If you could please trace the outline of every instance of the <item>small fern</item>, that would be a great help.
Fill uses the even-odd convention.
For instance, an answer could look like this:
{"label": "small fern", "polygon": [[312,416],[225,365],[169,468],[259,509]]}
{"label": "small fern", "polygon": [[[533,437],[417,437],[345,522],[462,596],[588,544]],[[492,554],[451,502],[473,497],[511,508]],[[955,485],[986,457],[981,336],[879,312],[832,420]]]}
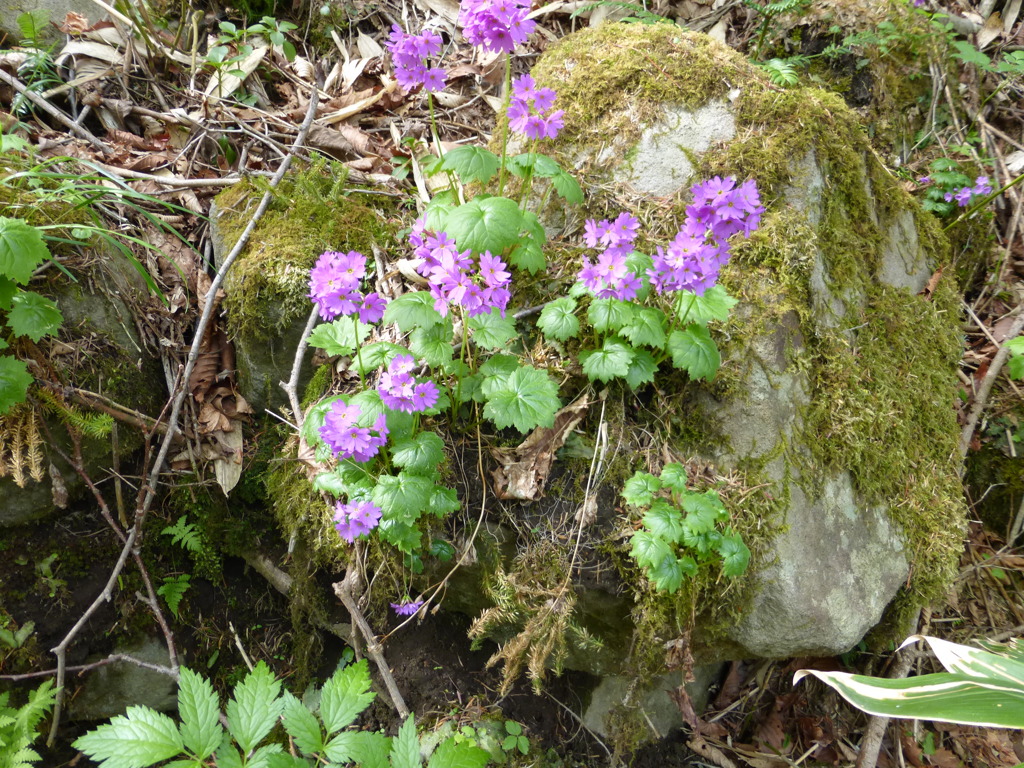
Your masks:
{"label": "small fern", "polygon": [[172,536],[172,544],[179,545],[188,552],[197,553],[201,552],[205,547],[201,533],[194,524],[187,522],[187,516],[181,516],[174,525],[165,528],[161,531],[161,535]]}
{"label": "small fern", "polygon": [[654,13],[639,5],[621,0],[598,0],[577,9],[571,14],[571,18],[600,7],[619,8],[627,10],[632,14],[619,20],[624,23],[635,22],[648,25],[660,23],[674,23],[672,20],[658,14]]}
{"label": "small fern", "polygon": [[41,387],[38,391],[38,396],[47,410],[55,414],[68,429],[94,439],[103,439],[109,436],[112,430],[114,422],[113,417],[105,413],[88,413],[67,402],[55,392]]}
{"label": "small fern", "polygon": [[0,693],[0,768],[33,768],[33,764],[40,761],[42,757],[30,746],[38,737],[36,730],[37,726],[53,707],[56,695],[52,682],[48,680],[30,693],[27,703],[19,708],[9,707],[9,693]]}
{"label": "small fern", "polygon": [[183,574],[178,576],[171,576],[163,578],[163,584],[156,589],[157,594],[164,598],[175,619],[179,619],[179,614],[178,609],[183,598],[190,586],[191,575]]}
{"label": "small fern", "polygon": [[799,76],[794,65],[802,63],[793,59],[784,59],[774,58],[757,65],[766,71],[773,84],[785,87],[789,87],[798,84],[799,80]]}

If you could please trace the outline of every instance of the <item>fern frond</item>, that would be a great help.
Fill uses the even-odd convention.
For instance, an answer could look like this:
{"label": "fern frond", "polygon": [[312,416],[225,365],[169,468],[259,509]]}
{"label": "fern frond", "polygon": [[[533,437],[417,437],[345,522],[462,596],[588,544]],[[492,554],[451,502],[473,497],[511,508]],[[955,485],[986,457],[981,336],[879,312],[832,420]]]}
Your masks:
{"label": "fern frond", "polygon": [[174,525],[165,528],[161,531],[161,535],[167,535],[172,537],[172,544],[178,544],[187,551],[195,553],[201,552],[205,546],[200,532],[193,523],[187,523],[187,516],[181,516]]}
{"label": "fern frond", "polygon": [[38,483],[44,479],[44,468],[45,456],[42,449],[43,443],[38,424],[38,416],[35,409],[31,409],[28,414],[26,430],[26,439],[29,474],[32,480]]}
{"label": "fern frond", "polygon": [[39,398],[45,405],[49,411],[55,414],[68,429],[94,439],[104,439],[110,435],[114,422],[113,417],[105,413],[97,413],[85,412],[76,406],[69,403],[55,391],[39,388]]}
{"label": "fern frond", "polygon": [[26,411],[22,410],[18,415],[13,427],[8,468],[16,485],[21,488],[25,488],[25,477],[24,473],[25,463],[24,451],[25,447],[25,431]]}

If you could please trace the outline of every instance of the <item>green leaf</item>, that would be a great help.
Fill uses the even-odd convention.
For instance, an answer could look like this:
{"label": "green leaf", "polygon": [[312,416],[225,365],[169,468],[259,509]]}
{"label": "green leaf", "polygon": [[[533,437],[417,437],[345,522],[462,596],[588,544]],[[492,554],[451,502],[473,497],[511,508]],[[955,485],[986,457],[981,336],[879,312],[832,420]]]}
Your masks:
{"label": "green leaf", "polygon": [[[551,427],[554,423],[554,417],[560,406],[558,395],[558,386],[546,373],[531,366],[523,366],[517,368],[504,382],[496,383],[489,395],[485,392],[487,399],[484,409],[484,416],[489,419],[499,428],[513,427],[525,434],[538,426]],[[490,380],[485,381],[485,387]]]}
{"label": "green leaf", "polygon": [[532,275],[545,268],[546,264],[543,252],[543,245],[546,241],[546,233],[536,214],[530,211],[522,213],[522,224],[521,229],[526,231],[526,234],[521,235],[508,255],[507,262],[518,269],[529,271]]}
{"label": "green leaf", "polygon": [[182,574],[177,576],[165,577],[162,584],[156,589],[156,593],[160,596],[164,598],[175,619],[179,618],[178,610],[181,602],[190,585],[190,580],[191,576],[188,574]]}
{"label": "green leaf", "polygon": [[0,414],[4,413],[16,404],[26,401],[28,389],[35,379],[27,371],[26,363],[9,356],[0,356]]}
{"label": "green leaf", "polygon": [[693,380],[705,379],[709,381],[713,379],[721,363],[720,353],[707,328],[698,324],[691,324],[684,330],[673,331],[668,341],[668,349],[672,356],[673,365],[678,369],[685,370]]}
{"label": "green leaf", "polygon": [[454,238],[459,249],[469,249],[477,253],[488,251],[496,255],[502,253],[518,241],[522,225],[523,216],[518,204],[513,200],[502,197],[482,198],[478,197],[456,208],[450,212],[445,223],[447,233]]}
{"label": "green leaf", "polygon": [[310,755],[320,751],[324,748],[323,734],[319,723],[316,718],[303,703],[290,693],[286,691],[282,696],[283,706],[282,710],[284,727],[295,743],[305,754]]}
{"label": "green leaf", "polygon": [[129,706],[125,715],[112,718],[109,724],[105,724],[77,739],[73,746],[95,760],[101,761],[102,768],[143,768],[179,755],[185,750],[182,738],[172,720],[167,716],[143,706]]}
{"label": "green leaf", "polygon": [[422,762],[420,757],[419,742],[413,717],[409,716],[400,728],[397,736],[393,742],[390,757],[392,768],[420,768]]}
{"label": "green leaf", "polygon": [[958,51],[952,54],[954,58],[958,58],[966,64],[973,64],[984,70],[991,70],[991,61],[990,57],[980,51],[970,43],[962,40],[953,41],[953,45]]}
{"label": "green leaf", "polygon": [[437,517],[443,517],[448,514],[459,510],[461,506],[455,489],[439,486],[435,486],[430,498],[428,512]]}
{"label": "green leaf", "polygon": [[621,329],[622,335],[628,338],[633,344],[651,347],[657,349],[663,349],[666,341],[665,324],[666,317],[662,311],[656,308],[648,308],[644,307],[635,312],[630,323]]}
{"label": "green leaf", "polygon": [[643,516],[643,524],[653,533],[670,542],[678,542],[683,532],[683,520],[682,515],[678,508],[663,499],[657,499],[652,504],[650,510]]}
{"label": "green leaf", "polygon": [[371,495],[372,500],[382,509],[384,518],[412,524],[428,506],[433,483],[429,478],[401,471],[398,476],[384,475],[380,477]]}
{"label": "green leaf", "polygon": [[1011,379],[1017,379],[1024,378],[1024,336],[1019,336],[1005,343],[1010,349],[1010,357],[1008,361],[1008,374]]}
{"label": "green leaf", "polygon": [[747,569],[751,555],[749,549],[738,534],[734,534],[723,537],[718,546],[718,551],[723,559],[723,573],[728,577],[736,577],[742,575]]}
{"label": "green leaf", "polygon": [[272,744],[260,746],[245,762],[245,768],[270,768],[271,759],[278,755],[283,753],[283,747],[279,744]]}
{"label": "green leaf", "polygon": [[630,554],[640,567],[653,567],[666,558],[673,557],[670,546],[665,540],[648,530],[637,531],[632,537]]}
{"label": "green leaf", "polygon": [[580,328],[579,320],[575,315],[576,301],[567,295],[548,303],[543,309],[537,321],[537,327],[543,332],[546,337],[562,341],[576,337]]}
{"label": "green leaf", "polygon": [[524,177],[531,172],[534,177],[549,178],[561,173],[561,169],[558,163],[545,155],[537,153],[523,153],[507,159],[507,169],[516,176]]}
{"label": "green leaf", "polygon": [[444,458],[444,442],[436,433],[428,431],[418,433],[414,438],[405,438],[394,443],[391,449],[393,464],[411,470],[425,472],[433,471]]}
{"label": "green leaf", "polygon": [[625,379],[628,385],[635,390],[644,384],[653,382],[655,374],[657,370],[657,364],[650,352],[642,349],[634,349],[634,357]]}
{"label": "green leaf", "polygon": [[500,311],[495,307],[487,314],[480,314],[468,319],[467,323],[472,333],[473,342],[484,349],[493,350],[505,346],[509,341],[518,336],[514,319],[509,316],[503,317]]}
{"label": "green leaf", "polygon": [[687,490],[687,483],[688,479],[685,467],[678,463],[669,463],[664,466],[660,475],[663,484],[679,494],[684,494]]}
{"label": "green leaf", "polygon": [[582,189],[576,179],[565,170],[561,171],[552,178],[553,185],[558,194],[567,202],[574,205],[578,205],[583,203],[584,198]]}
{"label": "green leaf", "polygon": [[613,337],[606,339],[601,349],[581,352],[579,357],[583,370],[591,381],[599,380],[605,383],[614,378],[625,378],[629,372],[629,368],[634,358],[634,351],[629,345],[617,338]]}
{"label": "green leaf", "polygon": [[[269,756],[267,763],[267,768],[310,768],[310,762],[302,758],[285,753],[278,753]],[[203,764],[196,763],[194,768],[204,768]],[[172,768],[172,766],[167,767]]]}
{"label": "green leaf", "polygon": [[662,487],[662,481],[657,477],[651,474],[643,472],[636,472],[624,485],[621,495],[627,504],[634,506],[648,506],[652,503],[654,496]]}
{"label": "green leaf", "polygon": [[23,286],[29,281],[35,268],[44,261],[52,257],[38,229],[21,219],[0,217],[0,277],[6,277]]}
{"label": "green leaf", "polygon": [[245,768],[242,758],[237,748],[231,742],[230,736],[226,736],[216,753],[216,764],[217,768]]}
{"label": "green leaf", "polygon": [[417,526],[399,519],[382,519],[377,529],[380,538],[406,554],[411,554],[421,549],[422,539],[422,532]]}
{"label": "green leaf", "polygon": [[436,170],[452,171],[456,172],[464,183],[473,180],[485,185],[496,173],[500,165],[500,160],[494,153],[483,148],[471,145],[462,145],[446,152]]}
{"label": "green leaf", "polygon": [[708,528],[716,522],[728,520],[728,513],[723,504],[720,497],[716,491],[710,490],[700,493],[685,491],[685,484],[681,493],[680,502],[685,512],[697,515],[709,522]]}
{"label": "green leaf", "polygon": [[10,309],[12,299],[19,290],[15,282],[4,276],[0,276],[0,311],[6,311]]}
{"label": "green leaf", "polygon": [[[361,731],[352,733],[339,734],[339,736],[350,735],[349,746],[352,761],[356,763],[360,768],[388,768],[388,756],[391,750],[392,740],[383,734],[374,732]],[[341,762],[328,755],[330,759]]]}
{"label": "green leaf", "polygon": [[253,750],[272,729],[281,713],[283,703],[279,697],[281,683],[277,680],[264,662],[260,661],[241,683],[235,687],[233,698],[228,702],[226,710],[229,731],[239,745],[247,753]]}
{"label": "green leaf", "polygon": [[363,659],[336,672],[323,686],[320,703],[320,715],[328,734],[332,734],[351,724],[356,718],[375,699],[375,694],[370,690],[370,682],[367,660]]}
{"label": "green leaf", "polygon": [[426,328],[415,328],[409,336],[409,347],[413,354],[422,359],[429,365],[437,367],[441,366],[453,357],[454,349],[452,338],[453,329],[450,319],[445,319],[442,323]]}
{"label": "green leaf", "polygon": [[634,304],[614,299],[594,299],[588,309],[588,320],[598,333],[617,332],[632,322],[637,308]]}
{"label": "green leaf", "polygon": [[350,356],[369,334],[371,327],[355,320],[351,317],[342,317],[330,323],[321,324],[314,328],[309,338],[309,345],[319,348],[324,349],[328,356]]}
{"label": "green leaf", "polygon": [[35,342],[39,341],[45,336],[55,334],[64,319],[55,302],[32,291],[24,291],[16,294],[12,300],[12,306],[8,314],[7,322],[14,334],[27,336]]}
{"label": "green leaf", "polygon": [[647,574],[657,590],[674,594],[681,585],[684,574],[681,562],[672,554],[660,560],[648,570]]}
{"label": "green leaf", "polygon": [[219,721],[220,707],[219,700],[208,680],[186,668],[182,667],[179,672],[178,711],[182,721],[180,730],[185,747],[199,760],[204,760],[214,753],[223,738],[224,733]]}
{"label": "green leaf", "polygon": [[1024,647],[1015,640],[1013,645],[1005,645],[983,641],[978,642],[989,645],[989,649],[981,649],[954,643],[939,638],[916,636],[926,641],[932,651],[948,672],[959,674],[974,678],[986,678],[1003,681],[1024,691]]}
{"label": "green leaf", "polygon": [[409,350],[399,345],[388,342],[376,342],[362,346],[358,351],[358,355],[353,355],[353,366],[356,370],[364,375],[387,364],[396,356],[402,354],[408,354]]}
{"label": "green leaf", "polygon": [[439,745],[428,761],[428,768],[483,768],[488,765],[491,756],[484,750],[472,743],[465,741],[457,743],[454,737],[449,737]]}
{"label": "green leaf", "polygon": [[705,325],[712,320],[722,322],[727,320],[731,310],[738,302],[725,291],[719,284],[709,289],[701,296],[692,296],[692,306],[687,299],[683,299],[683,308],[690,306],[689,312],[683,320],[688,323],[697,323]]}
{"label": "green leaf", "polygon": [[434,299],[429,292],[418,291],[407,293],[390,301],[386,306],[383,318],[384,323],[395,323],[402,332],[408,332],[416,328],[429,328],[443,323],[445,319],[434,308]]}

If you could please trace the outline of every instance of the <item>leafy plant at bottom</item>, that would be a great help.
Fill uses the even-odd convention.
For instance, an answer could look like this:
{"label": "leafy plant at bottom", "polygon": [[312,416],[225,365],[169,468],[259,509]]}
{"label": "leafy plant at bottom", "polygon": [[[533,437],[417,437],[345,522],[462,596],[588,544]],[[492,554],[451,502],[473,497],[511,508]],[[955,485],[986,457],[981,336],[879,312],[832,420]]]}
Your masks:
{"label": "leafy plant at bottom", "polygon": [[1010,356],[1007,363],[1008,367],[1008,374],[1011,379],[1019,379],[1024,378],[1024,336],[1019,336],[1005,343],[1010,351]]}
{"label": "leafy plant at bottom", "polygon": [[10,692],[0,693],[0,768],[31,768],[32,764],[39,762],[42,757],[30,746],[39,737],[35,730],[39,723],[53,707],[56,694],[51,681],[47,681],[30,693],[27,702],[17,709],[9,705]]}
{"label": "leafy plant at bottom", "polygon": [[[310,707],[285,690],[262,661],[237,685],[224,710],[225,733],[219,699],[209,681],[184,667],[180,671],[178,703],[180,722],[141,705],[128,708],[125,714],[75,740],[74,745],[105,768],[146,768],[160,762],[177,758],[176,767],[211,765],[220,768],[311,768],[310,757],[316,764],[359,765],[368,768],[419,768],[422,764],[420,743],[412,716],[407,719],[394,738],[375,732],[348,729],[373,699],[366,659],[337,671],[313,698],[317,703]],[[428,768],[482,768],[488,763],[488,754],[474,746],[449,739],[441,743],[429,758]],[[291,753],[279,742],[268,739],[279,722],[295,750]]]}

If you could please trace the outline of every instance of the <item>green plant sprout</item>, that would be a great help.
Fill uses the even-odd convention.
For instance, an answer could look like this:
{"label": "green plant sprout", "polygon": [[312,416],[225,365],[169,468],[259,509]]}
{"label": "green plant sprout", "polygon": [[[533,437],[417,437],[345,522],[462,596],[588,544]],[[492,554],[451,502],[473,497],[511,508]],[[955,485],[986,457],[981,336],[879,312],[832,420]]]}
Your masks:
{"label": "green plant sprout", "polygon": [[46,681],[28,695],[28,699],[24,705],[17,707],[10,706],[10,692],[0,693],[0,768],[31,768],[43,758],[31,746],[39,736],[36,730],[42,719],[52,710],[56,695],[52,682]]}

